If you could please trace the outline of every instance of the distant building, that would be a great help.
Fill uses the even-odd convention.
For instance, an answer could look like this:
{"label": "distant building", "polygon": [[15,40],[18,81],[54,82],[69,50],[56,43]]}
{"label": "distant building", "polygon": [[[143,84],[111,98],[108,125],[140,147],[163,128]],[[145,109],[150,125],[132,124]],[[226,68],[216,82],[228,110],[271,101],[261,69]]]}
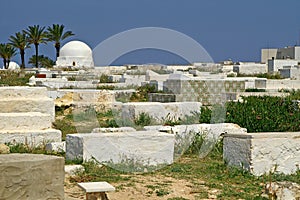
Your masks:
{"label": "distant building", "polygon": [[269,60],[268,61],[268,72],[271,73],[278,72],[279,70],[285,68],[283,67],[295,66],[299,64],[300,60],[296,60],[284,59],[286,60],[280,59],[271,59]]}
{"label": "distant building", "polygon": [[292,67],[291,66],[287,67],[282,68],[284,69],[279,69],[281,77],[285,78],[289,78],[295,80],[300,80],[300,66],[296,66]]}
{"label": "distant building", "polygon": [[289,47],[274,49],[261,49],[261,63],[267,63],[268,60],[275,59],[289,59],[300,60],[300,46],[291,46],[293,47]]}

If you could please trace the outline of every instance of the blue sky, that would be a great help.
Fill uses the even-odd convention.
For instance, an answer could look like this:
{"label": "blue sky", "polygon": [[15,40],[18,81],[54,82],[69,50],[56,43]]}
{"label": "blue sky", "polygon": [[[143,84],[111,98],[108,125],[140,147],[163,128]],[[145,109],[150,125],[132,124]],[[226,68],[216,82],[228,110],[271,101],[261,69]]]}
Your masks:
{"label": "blue sky", "polygon": [[[271,47],[281,47],[299,44],[300,36],[300,0],[294,0],[279,1],[275,0],[253,0],[249,1],[233,0],[220,1],[214,0],[132,0],[86,0],[53,0],[49,1],[35,0],[18,1],[14,0],[1,0],[0,25],[0,43],[7,42],[10,35],[25,28],[29,25],[39,24],[43,26],[47,26],[56,23],[64,24],[66,28],[73,31],[76,35],[72,40],[77,39],[84,41],[93,48],[102,41],[113,35],[130,29],[142,27],[162,27],[172,29],[188,35],[202,45],[216,62],[230,58],[235,61],[260,61],[260,48]],[[123,56],[116,60],[115,64],[130,63],[154,63],[174,64],[184,60],[170,53],[153,50],[146,51],[135,51]],[[49,44],[40,46],[40,53],[53,58],[55,54],[53,46]],[[33,48],[26,52],[27,58],[34,53]],[[14,60],[20,62],[19,55]]]}

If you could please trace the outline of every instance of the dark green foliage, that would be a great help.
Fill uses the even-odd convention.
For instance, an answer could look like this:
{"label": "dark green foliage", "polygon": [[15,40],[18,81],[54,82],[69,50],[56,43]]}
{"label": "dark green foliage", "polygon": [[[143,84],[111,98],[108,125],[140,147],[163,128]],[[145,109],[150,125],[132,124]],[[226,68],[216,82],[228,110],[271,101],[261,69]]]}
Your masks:
{"label": "dark green foliage", "polygon": [[237,74],[237,77],[256,77],[260,78],[275,79],[282,79],[279,73],[273,74],[267,73],[264,73],[260,74]]}
{"label": "dark green foliage", "polygon": [[248,132],[275,132],[296,131],[300,131],[300,112],[299,107],[288,98],[272,97],[267,96],[261,97],[249,96],[251,97],[244,97],[242,102],[228,102],[227,107],[226,122],[239,124],[242,128],[243,127],[247,128]]}
{"label": "dark green foliage", "polygon": [[[300,110],[298,105],[291,100],[297,95],[295,92],[295,96],[285,98],[265,96],[261,97],[253,96],[247,97],[243,97],[243,101],[233,102],[228,102],[226,105],[226,118],[225,122],[230,123],[236,123],[242,127],[247,128],[248,132],[281,132],[296,131],[300,131]],[[222,114],[222,106],[217,106],[214,108],[205,107],[201,108],[201,112],[200,123],[212,123],[221,122],[222,117],[219,117],[218,113]]]}
{"label": "dark green foliage", "polygon": [[148,93],[154,93],[155,91],[156,90],[154,85],[146,84],[137,88],[137,92],[134,92],[130,98],[130,101],[137,102],[144,102],[148,101]]}
{"label": "dark green foliage", "polygon": [[98,85],[96,89],[101,90],[114,90],[115,88],[115,86],[111,85]]}
{"label": "dark green foliage", "polygon": [[146,126],[151,124],[151,116],[150,118],[149,114],[143,112],[141,113],[140,113],[138,117],[136,117],[138,118],[134,120],[135,125],[140,126]]}
{"label": "dark green foliage", "polygon": [[100,77],[100,83],[113,83],[113,82],[109,77],[108,75],[104,74],[103,73]]}
{"label": "dark green foliage", "polygon": [[210,124],[221,123],[225,122],[226,112],[226,108],[225,106],[220,104],[218,104],[208,107],[201,107],[201,114],[199,120],[200,123],[208,123]]}
{"label": "dark green foliage", "polygon": [[32,65],[35,65],[37,61],[38,65],[38,67],[51,68],[55,65],[55,62],[51,59],[48,57],[43,55],[39,55],[38,57],[38,61],[36,60],[36,56],[34,55],[30,58],[29,59],[28,63]]}

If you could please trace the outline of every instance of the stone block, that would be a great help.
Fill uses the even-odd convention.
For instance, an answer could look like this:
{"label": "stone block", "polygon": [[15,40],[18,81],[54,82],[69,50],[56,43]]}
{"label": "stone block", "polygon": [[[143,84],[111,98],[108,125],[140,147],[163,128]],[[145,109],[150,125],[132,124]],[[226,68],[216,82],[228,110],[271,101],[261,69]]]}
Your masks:
{"label": "stone block", "polygon": [[14,130],[6,131],[1,130],[0,133],[0,143],[10,143],[15,144],[20,143],[25,144],[30,146],[34,146],[45,145],[46,143],[53,142],[61,142],[61,132],[60,130],[52,129],[47,129],[45,130],[22,130],[18,131]]}
{"label": "stone block", "polygon": [[1,132],[11,130],[40,130],[47,129],[51,128],[52,124],[52,117],[51,115],[38,112],[27,112],[25,113],[0,113],[0,124],[0,128]]}
{"label": "stone block", "polygon": [[47,97],[47,88],[43,87],[35,87],[19,86],[16,86],[12,87],[0,87],[0,99],[8,99],[6,98],[12,99],[16,99],[20,98],[22,99],[26,98],[33,99]]}
{"label": "stone block", "polygon": [[0,156],[0,195],[1,199],[10,200],[20,199],[35,200],[55,199],[60,200],[64,199],[64,158],[55,156],[35,154],[4,154]]}
{"label": "stone block", "polygon": [[159,122],[163,122],[167,119],[175,121],[179,119],[179,118],[183,119],[187,116],[193,116],[195,112],[200,113],[201,102],[178,102],[168,103],[148,102],[132,102],[128,103],[124,103],[122,107],[122,117],[125,119],[135,120],[141,113],[146,113],[156,121]]}
{"label": "stone block", "polygon": [[51,151],[58,152],[65,152],[66,150],[65,141],[61,142],[55,142],[47,143],[45,147],[45,150],[48,151],[53,152]]}
{"label": "stone block", "polygon": [[105,133],[75,134],[68,134],[66,138],[66,159],[70,160],[77,159],[90,160],[88,159],[94,158],[101,163],[110,163],[115,164],[133,161],[142,165],[152,165],[156,166],[160,164],[169,164],[173,162],[174,142],[174,135],[172,134],[160,133],[156,131],[138,131],[134,132]]}
{"label": "stone block", "polygon": [[0,111],[3,113],[15,113],[34,112],[38,112],[48,114],[52,117],[52,121],[54,121],[55,115],[55,111],[54,102],[52,99],[45,97],[41,97],[37,98],[31,98],[33,99],[27,98],[6,98],[0,99]]}
{"label": "stone block", "polygon": [[300,160],[300,132],[272,132],[268,133],[246,133],[242,134],[232,133],[225,134],[224,141],[223,152],[223,156],[226,162],[230,165],[241,167],[248,170],[253,174],[258,176],[267,173],[271,172],[288,174],[292,174],[296,172],[299,168]]}

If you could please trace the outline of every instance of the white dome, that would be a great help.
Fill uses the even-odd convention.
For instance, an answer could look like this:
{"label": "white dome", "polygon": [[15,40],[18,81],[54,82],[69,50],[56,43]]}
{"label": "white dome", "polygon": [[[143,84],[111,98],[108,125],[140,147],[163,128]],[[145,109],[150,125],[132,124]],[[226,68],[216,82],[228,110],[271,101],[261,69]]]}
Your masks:
{"label": "white dome", "polygon": [[92,51],[90,47],[86,44],[84,42],[78,41],[71,41],[67,43],[60,49],[60,57],[91,57],[92,55]]}
{"label": "white dome", "polygon": [[[12,61],[10,61],[8,68],[9,70],[13,70],[20,69],[20,67],[16,62]],[[4,67],[3,68],[4,70]]]}

